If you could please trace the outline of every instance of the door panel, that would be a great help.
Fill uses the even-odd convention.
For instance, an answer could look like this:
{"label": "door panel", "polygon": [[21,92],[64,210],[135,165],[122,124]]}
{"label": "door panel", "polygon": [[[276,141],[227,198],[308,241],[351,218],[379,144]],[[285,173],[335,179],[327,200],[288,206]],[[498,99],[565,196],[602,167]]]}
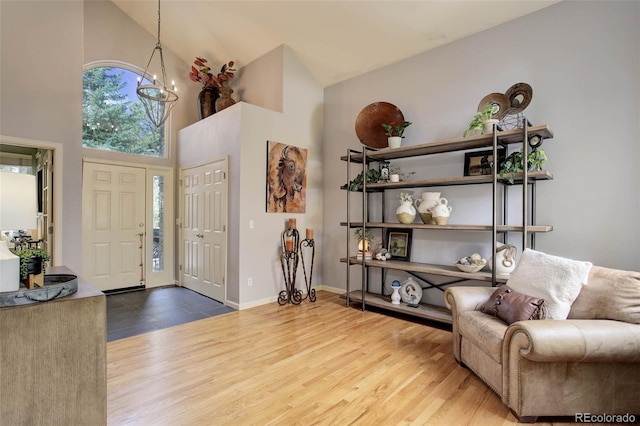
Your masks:
{"label": "door panel", "polygon": [[226,298],[226,237],[227,215],[227,182],[226,178],[227,162],[226,158],[206,165],[182,170],[182,204],[184,222],[182,231],[183,245],[182,271],[181,279],[184,286],[215,299],[224,302]]}
{"label": "door panel", "polygon": [[83,245],[85,257],[83,261],[83,276],[100,290],[109,290],[144,285],[143,261],[144,257],[145,207],[145,170],[140,168],[90,163],[83,163]]}

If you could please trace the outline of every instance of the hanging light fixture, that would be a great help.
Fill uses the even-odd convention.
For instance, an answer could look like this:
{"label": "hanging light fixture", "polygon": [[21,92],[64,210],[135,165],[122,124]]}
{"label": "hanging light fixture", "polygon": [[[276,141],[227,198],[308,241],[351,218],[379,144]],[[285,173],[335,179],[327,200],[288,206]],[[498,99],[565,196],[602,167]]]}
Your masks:
{"label": "hanging light fixture", "polygon": [[156,127],[161,127],[168,117],[178,98],[175,82],[171,83],[172,88],[171,90],[166,87],[166,74],[163,56],[162,46],[160,40],[160,0],[158,0],[158,32],[157,43],[152,53],[143,75],[145,77],[150,74],[147,73],[155,53],[159,50],[160,62],[162,75],[162,79],[160,82],[154,73],[152,84],[144,84],[142,79],[138,78],[137,94],[146,111],[149,118]]}

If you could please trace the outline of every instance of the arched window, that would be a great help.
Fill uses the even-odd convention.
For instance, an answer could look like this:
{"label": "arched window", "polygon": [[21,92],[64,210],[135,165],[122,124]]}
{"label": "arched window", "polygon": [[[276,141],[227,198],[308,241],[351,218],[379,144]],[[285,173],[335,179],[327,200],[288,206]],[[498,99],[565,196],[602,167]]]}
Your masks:
{"label": "arched window", "polygon": [[119,66],[98,65],[87,68],[83,75],[83,147],[86,148],[157,157],[165,157],[165,126],[155,127],[148,118],[143,106],[139,101],[136,93],[137,79],[142,78],[141,74]]}

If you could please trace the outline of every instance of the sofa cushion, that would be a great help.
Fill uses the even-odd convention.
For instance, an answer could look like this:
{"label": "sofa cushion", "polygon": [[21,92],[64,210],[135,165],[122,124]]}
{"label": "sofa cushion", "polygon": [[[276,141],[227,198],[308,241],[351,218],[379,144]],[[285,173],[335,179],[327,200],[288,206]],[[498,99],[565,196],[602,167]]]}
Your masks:
{"label": "sofa cushion", "polygon": [[525,249],[516,268],[507,282],[508,286],[518,292],[544,299],[547,304],[547,319],[567,319],[572,304],[578,295],[582,286],[587,280],[592,264],[588,262],[574,260],[551,255],[529,249]]}
{"label": "sofa cushion", "polygon": [[499,319],[479,311],[463,311],[458,317],[458,325],[459,333],[470,341],[476,346],[480,348],[498,363],[501,363],[502,347],[502,342],[507,326],[504,322]]}
{"label": "sofa cushion", "polygon": [[506,285],[499,286],[489,299],[480,309],[481,312],[498,317],[507,324],[511,324],[518,321],[529,320],[545,319],[546,309],[545,300],[514,291]]}
{"label": "sofa cushion", "polygon": [[640,325],[640,272],[618,270],[595,266],[590,270],[588,281],[582,288],[571,308],[569,318],[576,319],[611,319]]}

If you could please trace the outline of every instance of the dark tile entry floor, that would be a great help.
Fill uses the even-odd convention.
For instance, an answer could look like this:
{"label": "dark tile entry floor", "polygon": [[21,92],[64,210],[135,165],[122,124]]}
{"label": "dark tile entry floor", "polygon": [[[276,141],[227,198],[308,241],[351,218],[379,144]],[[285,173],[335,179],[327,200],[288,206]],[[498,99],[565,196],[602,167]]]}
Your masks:
{"label": "dark tile entry floor", "polygon": [[192,321],[234,311],[234,309],[226,306],[221,303],[186,288],[181,287],[169,286],[109,295],[106,296],[107,308],[107,341],[111,341],[173,326]]}

